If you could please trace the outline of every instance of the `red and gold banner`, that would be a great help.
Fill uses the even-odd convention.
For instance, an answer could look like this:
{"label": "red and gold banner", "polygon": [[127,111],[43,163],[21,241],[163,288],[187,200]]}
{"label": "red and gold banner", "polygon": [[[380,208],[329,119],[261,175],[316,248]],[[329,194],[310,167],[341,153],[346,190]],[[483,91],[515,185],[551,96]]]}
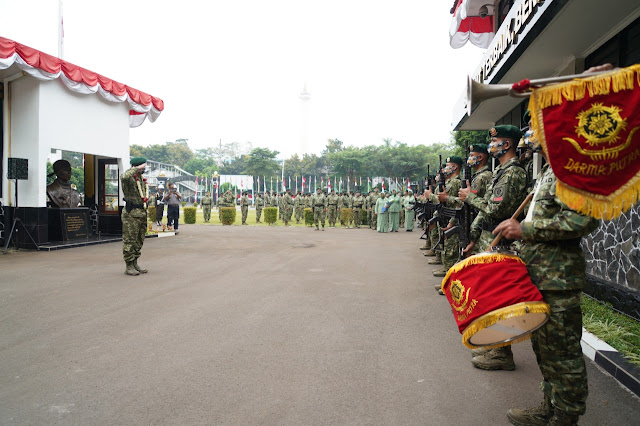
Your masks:
{"label": "red and gold banner", "polygon": [[[536,313],[549,314],[549,306],[545,303],[539,290],[531,281],[524,263],[518,256],[510,254],[486,252],[469,257],[451,267],[442,282],[442,290],[451,306],[454,318],[463,337],[463,345],[472,348],[478,346],[468,343],[473,335],[486,328],[513,317]],[[506,343],[502,337],[493,344],[482,345],[488,347],[496,347],[508,345],[529,338],[529,333],[523,330],[521,337],[511,339]]]}
{"label": "red and gold banner", "polygon": [[606,73],[533,89],[529,106],[532,118],[532,127],[546,154],[557,180],[557,196],[572,209],[599,219],[613,219],[637,203],[640,198],[640,64]]}

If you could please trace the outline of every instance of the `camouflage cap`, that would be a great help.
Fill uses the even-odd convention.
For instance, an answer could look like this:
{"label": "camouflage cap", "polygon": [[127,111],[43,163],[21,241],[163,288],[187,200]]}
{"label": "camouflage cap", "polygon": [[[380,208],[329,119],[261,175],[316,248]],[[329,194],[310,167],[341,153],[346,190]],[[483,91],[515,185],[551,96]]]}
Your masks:
{"label": "camouflage cap", "polygon": [[522,136],[522,131],[518,127],[511,125],[500,125],[494,127],[489,130],[490,137],[506,138],[510,138],[514,140],[519,140]]}

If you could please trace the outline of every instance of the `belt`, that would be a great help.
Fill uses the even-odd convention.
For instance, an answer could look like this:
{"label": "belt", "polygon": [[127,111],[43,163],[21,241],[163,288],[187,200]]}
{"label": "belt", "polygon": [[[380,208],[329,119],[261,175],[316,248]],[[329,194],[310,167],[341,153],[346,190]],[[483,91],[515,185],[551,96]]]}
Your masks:
{"label": "belt", "polygon": [[315,207],[324,207],[324,205],[315,205]]}
{"label": "belt", "polygon": [[329,204],[329,206],[337,206],[337,204]]}

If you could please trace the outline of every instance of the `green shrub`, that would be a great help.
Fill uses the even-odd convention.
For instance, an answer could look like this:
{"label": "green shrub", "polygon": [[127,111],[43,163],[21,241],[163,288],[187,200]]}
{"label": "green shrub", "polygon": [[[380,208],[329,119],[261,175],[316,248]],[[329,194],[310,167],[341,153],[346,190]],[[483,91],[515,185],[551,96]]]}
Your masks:
{"label": "green shrub", "polygon": [[148,206],[148,212],[147,217],[149,221],[153,222],[157,221],[155,220],[156,216],[156,206]]}
{"label": "green shrub", "polygon": [[263,209],[264,217],[266,223],[270,225],[276,222],[277,221],[278,209],[275,207],[268,207]]}
{"label": "green shrub", "polygon": [[196,202],[194,202],[193,205],[194,208],[197,208],[198,207],[198,203]]}
{"label": "green shrub", "polygon": [[184,202],[181,202],[181,206],[184,207],[186,206],[186,202],[182,201]]}
{"label": "green shrub", "polygon": [[368,223],[368,212],[367,210],[363,208],[362,211],[362,216],[361,223],[365,224]]}
{"label": "green shrub", "polygon": [[235,207],[221,207],[220,210],[221,217],[221,221],[223,225],[231,225],[235,222],[236,218],[236,211]]}
{"label": "green shrub", "polygon": [[313,212],[311,208],[305,208],[304,211],[304,221],[306,226],[312,226],[314,222],[314,216]]}
{"label": "green shrub", "polygon": [[340,217],[341,223],[345,225],[346,226],[352,221],[354,214],[353,209],[348,208],[345,208],[341,209]]}
{"label": "green shrub", "polygon": [[184,216],[184,220],[185,224],[195,224],[196,222],[196,208],[194,207],[185,207],[183,208]]}

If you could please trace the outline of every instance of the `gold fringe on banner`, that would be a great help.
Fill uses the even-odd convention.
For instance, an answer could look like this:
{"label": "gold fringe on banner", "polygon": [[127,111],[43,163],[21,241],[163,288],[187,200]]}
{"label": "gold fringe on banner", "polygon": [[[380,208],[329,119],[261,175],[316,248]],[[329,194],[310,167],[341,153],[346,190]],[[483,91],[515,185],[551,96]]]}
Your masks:
{"label": "gold fringe on banner", "polygon": [[507,259],[511,259],[523,264],[525,262],[516,255],[502,253],[484,252],[467,258],[453,265],[448,271],[442,282],[441,287],[442,291],[444,292],[447,283],[451,274],[458,272],[470,265],[494,263],[503,261]]}
{"label": "gold fringe on banner", "polygon": [[[517,304],[494,310],[480,317],[471,323],[464,331],[462,337],[462,341],[465,346],[471,349],[475,349],[480,347],[469,343],[469,339],[478,332],[495,324],[500,321],[530,313],[543,313],[550,316],[550,309],[549,305],[543,302],[522,302]],[[532,332],[536,330],[533,329],[508,341],[485,346],[481,346],[488,349],[508,346],[529,339]]]}
{"label": "gold fringe on banner", "polygon": [[[614,70],[609,73],[574,80],[570,82],[547,86],[535,89],[530,98],[529,107],[532,125],[546,155],[550,156],[544,131],[542,110],[551,106],[560,105],[565,101],[575,101],[583,99],[588,89],[590,96],[605,95],[627,90],[634,90],[636,83],[640,91],[640,64],[621,69]],[[568,185],[557,179],[556,192],[557,197],[570,208],[581,213],[597,219],[611,220],[617,217],[640,201],[640,172],[615,192],[607,196],[591,193]]]}

